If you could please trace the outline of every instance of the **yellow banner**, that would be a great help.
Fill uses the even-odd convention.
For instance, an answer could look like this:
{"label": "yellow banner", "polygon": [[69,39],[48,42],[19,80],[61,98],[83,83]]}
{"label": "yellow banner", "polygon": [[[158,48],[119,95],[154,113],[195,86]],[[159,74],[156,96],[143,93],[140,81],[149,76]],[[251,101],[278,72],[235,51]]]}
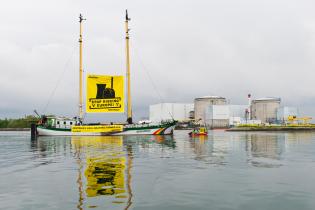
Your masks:
{"label": "yellow banner", "polygon": [[121,125],[86,125],[84,126],[72,126],[71,131],[72,132],[106,132],[104,133],[111,132],[118,132],[123,131],[123,126]]}
{"label": "yellow banner", "polygon": [[124,112],[124,77],[122,76],[95,75],[88,75],[87,80],[87,91],[86,112],[90,113],[101,112]]}

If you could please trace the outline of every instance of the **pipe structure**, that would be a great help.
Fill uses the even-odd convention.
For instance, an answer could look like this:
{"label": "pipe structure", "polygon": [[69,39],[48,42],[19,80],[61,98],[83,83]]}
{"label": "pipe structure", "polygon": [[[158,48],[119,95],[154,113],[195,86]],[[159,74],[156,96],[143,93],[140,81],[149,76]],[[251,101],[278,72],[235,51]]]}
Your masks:
{"label": "pipe structure", "polygon": [[251,120],[251,94],[248,94],[248,120]]}

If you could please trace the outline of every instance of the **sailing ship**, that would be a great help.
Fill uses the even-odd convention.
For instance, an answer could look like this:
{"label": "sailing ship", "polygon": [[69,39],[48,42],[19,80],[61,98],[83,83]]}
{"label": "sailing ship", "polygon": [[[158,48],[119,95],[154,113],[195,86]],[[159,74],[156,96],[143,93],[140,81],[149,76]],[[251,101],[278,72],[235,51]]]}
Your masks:
{"label": "sailing ship", "polygon": [[[83,96],[82,92],[83,76],[82,53],[82,47],[83,43],[82,34],[82,22],[85,20],[80,13],[79,19],[80,27],[79,48],[80,50],[79,55],[80,59],[79,60],[80,67],[79,68],[79,116],[72,119],[62,117],[48,116],[42,116],[40,121],[36,127],[37,135],[44,136],[83,136],[106,135],[168,135],[173,134],[173,131],[176,124],[175,120],[161,122],[159,123],[151,123],[139,124],[133,123],[132,113],[130,79],[130,66],[129,43],[129,28],[128,24],[130,20],[126,9],[125,29],[126,31],[126,66],[127,88],[127,118],[126,123],[116,124],[108,123],[110,124],[83,124]],[[100,86],[98,87],[104,91],[98,91],[97,96],[95,100],[103,100],[98,98],[98,96],[103,94],[103,98],[105,94],[110,98],[115,98],[115,94],[111,88],[105,88],[105,86]],[[113,86],[113,79],[111,79],[111,86]]]}

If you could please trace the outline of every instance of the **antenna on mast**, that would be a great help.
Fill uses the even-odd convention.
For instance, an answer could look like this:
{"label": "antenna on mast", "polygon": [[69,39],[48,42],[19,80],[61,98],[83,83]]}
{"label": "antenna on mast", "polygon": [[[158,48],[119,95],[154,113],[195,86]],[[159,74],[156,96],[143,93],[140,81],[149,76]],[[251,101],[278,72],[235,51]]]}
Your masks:
{"label": "antenna on mast", "polygon": [[126,8],[126,21],[130,21],[131,20],[128,16],[128,10]]}
{"label": "antenna on mast", "polygon": [[84,19],[81,13],[80,13],[79,17],[79,21],[80,23],[84,20],[87,20],[85,19]]}

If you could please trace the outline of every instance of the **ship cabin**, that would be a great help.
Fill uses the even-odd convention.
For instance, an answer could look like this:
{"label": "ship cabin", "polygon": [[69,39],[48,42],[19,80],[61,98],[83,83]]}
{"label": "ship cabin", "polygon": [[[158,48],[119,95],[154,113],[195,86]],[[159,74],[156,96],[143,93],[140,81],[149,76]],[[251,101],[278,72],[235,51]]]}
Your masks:
{"label": "ship cabin", "polygon": [[78,125],[79,123],[80,122],[76,119],[71,119],[63,117],[47,117],[47,119],[44,123],[47,127],[54,128],[70,129],[73,125]]}

